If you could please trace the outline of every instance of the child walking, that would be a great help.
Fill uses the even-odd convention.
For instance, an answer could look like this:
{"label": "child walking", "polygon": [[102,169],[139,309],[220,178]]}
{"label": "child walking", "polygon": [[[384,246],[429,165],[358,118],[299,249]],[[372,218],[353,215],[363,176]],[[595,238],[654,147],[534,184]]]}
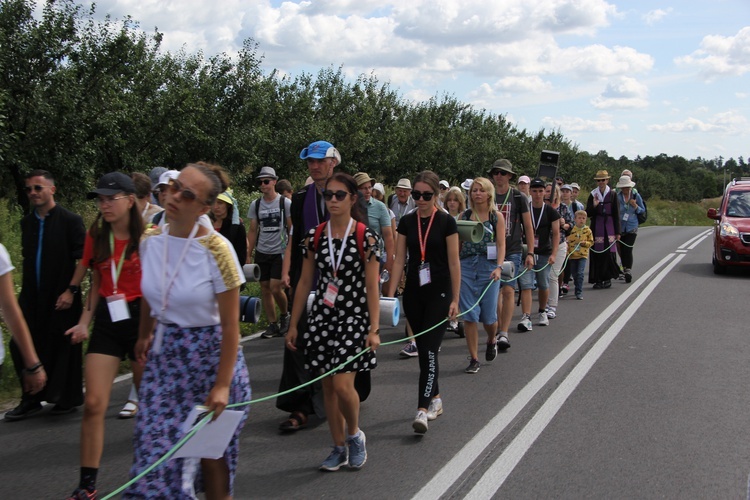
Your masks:
{"label": "child walking", "polygon": [[571,274],[574,280],[575,292],[575,298],[582,301],[582,296],[584,275],[590,247],[592,246],[594,241],[592,232],[590,228],[586,226],[587,214],[586,210],[579,210],[575,212],[575,226],[572,228],[571,233],[567,238],[570,255],[568,262]]}

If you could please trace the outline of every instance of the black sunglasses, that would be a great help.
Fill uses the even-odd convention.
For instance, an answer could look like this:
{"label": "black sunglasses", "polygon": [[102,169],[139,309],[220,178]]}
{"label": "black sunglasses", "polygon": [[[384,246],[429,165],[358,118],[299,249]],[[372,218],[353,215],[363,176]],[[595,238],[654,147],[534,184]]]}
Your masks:
{"label": "black sunglasses", "polygon": [[184,187],[178,180],[174,179],[170,179],[169,183],[166,187],[173,196],[177,194],[177,193],[181,193],[181,198],[187,202],[199,201],[204,204],[208,203],[200,199],[194,192],[189,189]]}
{"label": "black sunglasses", "polygon": [[442,186],[440,188],[441,191],[449,189],[448,187]]}
{"label": "black sunglasses", "polygon": [[37,192],[41,192],[46,186],[38,185],[34,185],[32,186],[27,186],[24,188],[26,193],[31,193],[33,188],[33,191]]}
{"label": "black sunglasses", "polygon": [[323,191],[323,196],[326,201],[331,201],[334,195],[337,201],[343,201],[351,193],[341,190],[334,192],[330,190]]}
{"label": "black sunglasses", "polygon": [[421,197],[422,198],[426,201],[430,201],[434,195],[434,193],[432,192],[422,192],[414,190],[412,190],[411,193],[412,198],[418,201]]}
{"label": "black sunglasses", "polygon": [[263,184],[268,185],[271,181],[271,179],[260,179],[257,181],[258,185]]}
{"label": "black sunglasses", "polygon": [[491,172],[491,176],[492,174],[493,176],[499,174],[502,176],[511,175],[510,173],[503,170],[495,170]]}

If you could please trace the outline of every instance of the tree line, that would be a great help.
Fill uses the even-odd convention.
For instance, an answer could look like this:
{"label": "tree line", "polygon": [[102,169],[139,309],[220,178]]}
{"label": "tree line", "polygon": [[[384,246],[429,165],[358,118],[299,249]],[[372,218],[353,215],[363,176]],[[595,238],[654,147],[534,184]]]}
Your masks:
{"label": "tree line", "polygon": [[534,176],[542,149],[560,151],[559,175],[586,185],[598,169],[607,169],[614,178],[625,168],[633,171],[641,194],[679,201],[692,201],[720,195],[726,168],[731,176],[750,173],[744,159],[691,159],[666,155],[613,159],[604,150],[591,155],[557,130],[526,131],[507,121],[506,116],[476,109],[447,94],[412,103],[371,73],[349,81],[340,67],[322,68],[316,75],[305,73],[293,77],[263,70],[259,45],[248,39],[237,55],[160,51],[161,33],[144,33],[133,18],[95,20],[95,5],[85,6],[69,0],[47,0],[40,17],[34,17],[34,0],[3,0],[0,11],[0,196],[25,205],[23,174],[35,168],[46,168],[56,176],[61,199],[80,199],[100,175],[111,170],[146,171],[155,166],[176,167],[201,159],[221,164],[231,173],[236,188],[251,190],[253,173],[265,165],[273,166],[279,175],[297,180],[306,177],[297,153],[313,140],[328,139],[343,153],[343,170],[353,173],[363,169],[388,186],[427,168],[454,182],[482,174],[496,158],[507,157],[521,173]]}

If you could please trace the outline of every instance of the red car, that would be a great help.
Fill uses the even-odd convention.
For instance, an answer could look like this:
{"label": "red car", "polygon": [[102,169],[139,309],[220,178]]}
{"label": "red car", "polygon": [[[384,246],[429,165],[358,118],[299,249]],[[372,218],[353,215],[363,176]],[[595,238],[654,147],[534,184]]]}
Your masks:
{"label": "red car", "polygon": [[724,274],[729,267],[750,267],[750,178],[744,177],[739,179],[733,179],[726,187],[719,209],[710,208],[706,216],[717,221],[714,230],[714,244],[712,260],[714,274]]}

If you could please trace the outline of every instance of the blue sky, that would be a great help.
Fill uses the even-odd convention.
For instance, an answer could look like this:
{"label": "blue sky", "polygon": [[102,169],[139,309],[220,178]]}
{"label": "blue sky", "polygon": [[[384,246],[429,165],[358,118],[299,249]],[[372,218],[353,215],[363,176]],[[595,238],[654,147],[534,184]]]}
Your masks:
{"label": "blue sky", "polygon": [[147,32],[157,28],[164,33],[164,50],[204,51],[206,55],[222,52],[235,53],[249,36],[257,40],[265,69],[293,75],[341,65],[348,76],[373,73],[399,91],[407,99],[418,101],[446,93],[491,113],[504,114],[519,127],[535,132],[541,128],[558,128],[582,149],[594,153],[605,149],[612,157],[663,154],[705,158],[749,156],[750,120],[750,0],[677,1],[531,0],[413,0],[406,2],[376,0],[274,1],[262,0],[151,0],[98,0],[98,15],[110,14],[117,19],[130,14]]}

